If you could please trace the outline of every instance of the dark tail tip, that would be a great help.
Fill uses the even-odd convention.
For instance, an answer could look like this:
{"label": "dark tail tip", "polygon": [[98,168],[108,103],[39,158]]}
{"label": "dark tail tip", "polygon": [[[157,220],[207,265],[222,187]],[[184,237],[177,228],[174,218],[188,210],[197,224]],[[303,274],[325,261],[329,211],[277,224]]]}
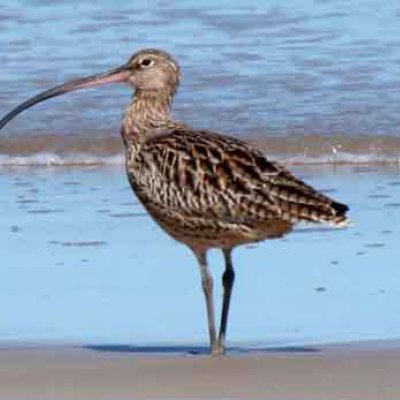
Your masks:
{"label": "dark tail tip", "polygon": [[332,202],[331,205],[332,207],[335,211],[337,216],[345,216],[349,208],[347,205],[337,202]]}

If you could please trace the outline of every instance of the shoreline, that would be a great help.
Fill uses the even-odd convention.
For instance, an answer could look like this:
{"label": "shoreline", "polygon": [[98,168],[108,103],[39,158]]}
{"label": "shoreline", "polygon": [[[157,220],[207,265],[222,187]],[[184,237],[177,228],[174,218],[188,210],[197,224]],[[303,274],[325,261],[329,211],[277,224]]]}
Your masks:
{"label": "shoreline", "polygon": [[389,399],[400,397],[400,384],[398,380],[398,373],[400,366],[400,340],[334,344],[313,347],[315,351],[297,351],[285,350],[251,351],[247,354],[233,354],[229,351],[226,356],[214,358],[206,355],[191,355],[153,352],[115,351],[100,350],[87,347],[42,345],[35,347],[24,347],[0,346],[0,397],[10,399],[39,400],[54,399],[107,399],[120,400],[129,398],[140,399],[156,398],[175,399],[259,399],[272,398],[288,400]]}
{"label": "shoreline", "polygon": [[[359,135],[354,136],[317,135],[292,135],[281,136],[248,134],[235,137],[245,141],[266,154],[269,159],[277,161],[285,165],[307,165],[348,166],[362,165],[381,166],[400,166],[400,138],[396,136],[384,135],[371,136]],[[92,134],[63,136],[65,135],[48,134],[20,136],[12,137],[8,136],[0,137],[0,168],[24,166],[54,167],[89,166],[115,166],[124,164],[124,150],[122,141],[119,135],[108,136]]]}

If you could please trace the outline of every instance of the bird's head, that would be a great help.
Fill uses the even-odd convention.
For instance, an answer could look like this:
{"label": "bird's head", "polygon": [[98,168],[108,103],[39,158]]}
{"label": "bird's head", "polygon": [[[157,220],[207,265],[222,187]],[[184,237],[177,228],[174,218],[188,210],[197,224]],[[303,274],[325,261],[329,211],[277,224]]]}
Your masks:
{"label": "bird's head", "polygon": [[54,87],[31,98],[18,106],[6,115],[0,121],[0,129],[6,125],[13,118],[26,109],[38,103],[56,96],[80,89],[89,88],[100,85],[115,83],[124,83],[129,85],[140,91],[148,91],[168,96],[173,95],[179,83],[179,67],[175,60],[165,51],[154,49],[143,49],[134,54],[129,61],[120,67],[114,69],[107,72],[76,79]]}
{"label": "bird's head", "polygon": [[134,87],[141,90],[146,90],[168,92],[174,92],[179,83],[179,67],[175,60],[167,53],[163,51],[154,49],[146,49],[138,52],[133,55],[125,66],[128,78],[127,79],[130,84]]}

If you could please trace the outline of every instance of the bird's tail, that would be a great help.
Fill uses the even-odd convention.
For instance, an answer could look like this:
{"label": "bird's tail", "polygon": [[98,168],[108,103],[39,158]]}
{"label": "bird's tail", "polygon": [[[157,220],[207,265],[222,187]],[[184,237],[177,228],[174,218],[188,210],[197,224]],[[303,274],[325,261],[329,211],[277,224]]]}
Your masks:
{"label": "bird's tail", "polygon": [[300,221],[305,221],[317,223],[326,223],[335,227],[345,227],[350,225],[350,222],[347,217],[346,214],[349,209],[347,205],[337,202],[319,194],[319,196],[312,199],[307,199],[308,201],[302,204],[300,203],[287,201],[281,203],[281,208],[284,210],[283,215],[283,219],[293,222]]}
{"label": "bird's tail", "polygon": [[282,171],[280,178],[272,190],[279,208],[282,212],[283,219],[290,222],[307,221],[318,223],[326,223],[332,226],[340,227],[349,226],[349,221],[346,214],[349,210],[348,206],[342,203],[336,201],[315,189],[301,180],[296,178],[287,171]]}

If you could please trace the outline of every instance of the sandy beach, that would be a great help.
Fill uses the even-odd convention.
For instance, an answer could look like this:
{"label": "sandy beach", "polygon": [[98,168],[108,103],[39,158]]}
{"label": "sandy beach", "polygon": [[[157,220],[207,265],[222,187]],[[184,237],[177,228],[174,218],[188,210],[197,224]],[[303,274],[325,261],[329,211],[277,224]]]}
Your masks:
{"label": "sandy beach", "polygon": [[344,345],[261,350],[243,351],[220,358],[214,358],[204,355],[175,354],[175,348],[165,350],[132,348],[118,349],[110,347],[97,348],[40,346],[8,347],[0,349],[0,395],[3,400],[34,400],[111,399],[115,400],[136,399],[248,399],[311,400],[362,400],[394,400],[400,397],[400,383],[398,377],[400,366],[400,342],[373,342]]}

